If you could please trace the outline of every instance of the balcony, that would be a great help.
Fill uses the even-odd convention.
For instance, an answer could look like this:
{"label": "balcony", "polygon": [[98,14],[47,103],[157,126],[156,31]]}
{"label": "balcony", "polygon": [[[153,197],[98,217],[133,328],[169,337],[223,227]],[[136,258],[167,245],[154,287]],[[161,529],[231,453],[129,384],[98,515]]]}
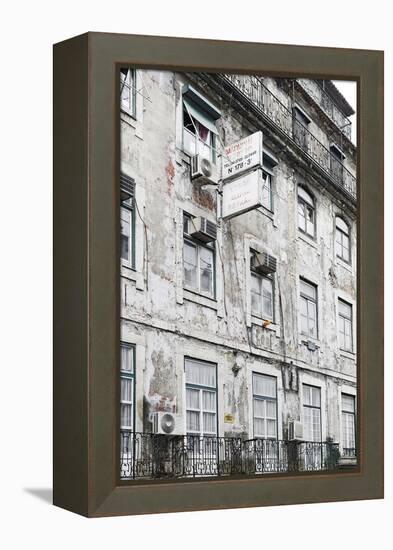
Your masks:
{"label": "balcony", "polygon": [[353,201],[356,201],[356,178],[348,170],[340,160],[312,134],[308,128],[296,120],[291,110],[283,103],[267,88],[259,77],[248,75],[220,74],[221,85],[230,90],[232,94],[236,94],[259,114],[265,117],[296,146],[305,157],[319,168],[325,176],[327,176],[334,187],[343,193]]}
{"label": "balcony", "polygon": [[240,437],[202,437],[194,435],[180,436],[173,436],[122,431],[121,435],[120,476],[123,480],[183,478],[213,477],[251,475],[269,473],[278,473],[334,470],[338,468],[340,456],[338,444],[327,442],[304,442],[264,439],[244,439]]}

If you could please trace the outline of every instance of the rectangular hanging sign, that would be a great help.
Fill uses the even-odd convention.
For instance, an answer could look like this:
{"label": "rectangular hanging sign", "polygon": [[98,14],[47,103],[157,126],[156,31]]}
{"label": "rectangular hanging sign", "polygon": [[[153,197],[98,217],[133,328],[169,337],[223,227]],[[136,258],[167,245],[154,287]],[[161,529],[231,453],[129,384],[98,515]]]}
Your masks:
{"label": "rectangular hanging sign", "polygon": [[246,174],[223,185],[222,208],[222,218],[229,219],[261,206],[263,184],[262,169],[258,169]]}
{"label": "rectangular hanging sign", "polygon": [[262,140],[262,132],[259,131],[231,145],[225,147],[222,159],[222,178],[224,181],[238,176],[245,172],[257,167],[262,167],[263,155]]}

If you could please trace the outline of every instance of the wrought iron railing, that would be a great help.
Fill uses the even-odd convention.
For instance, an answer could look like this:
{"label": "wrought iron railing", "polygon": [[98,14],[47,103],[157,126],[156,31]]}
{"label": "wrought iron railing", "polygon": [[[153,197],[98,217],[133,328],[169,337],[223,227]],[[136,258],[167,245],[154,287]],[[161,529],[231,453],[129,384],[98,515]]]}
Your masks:
{"label": "wrought iron railing", "polygon": [[339,455],[338,444],[325,442],[301,442],[255,438],[246,440],[240,437],[225,437],[189,435],[185,436],[172,436],[156,434],[122,431],[120,451],[120,475],[122,479],[207,477],[211,476],[250,475],[266,473],[279,473],[301,471],[333,470],[338,467]]}
{"label": "wrought iron railing", "polygon": [[309,129],[295,118],[289,106],[286,105],[268,89],[259,77],[251,75],[222,74],[223,83],[232,87],[233,91],[238,93],[249,101],[257,110],[270,119],[284,134],[298,145],[302,151],[330,177],[335,187],[348,194],[352,199],[356,200],[356,178],[332,152],[311,133]]}

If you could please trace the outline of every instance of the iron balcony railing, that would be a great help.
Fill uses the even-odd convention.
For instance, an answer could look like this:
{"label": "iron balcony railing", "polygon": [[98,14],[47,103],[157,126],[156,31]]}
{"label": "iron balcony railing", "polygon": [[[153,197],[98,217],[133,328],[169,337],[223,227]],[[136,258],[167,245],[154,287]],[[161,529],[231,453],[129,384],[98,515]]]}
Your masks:
{"label": "iron balcony railing", "polygon": [[348,195],[351,199],[356,200],[356,178],[333,153],[316,138],[305,125],[296,119],[292,111],[273,94],[257,76],[247,75],[221,74],[224,83],[230,87],[253,105],[258,111],[264,115],[289,138],[314,162],[329,176],[334,186]]}
{"label": "iron balcony railing", "polygon": [[122,431],[120,451],[120,478],[125,479],[138,479],[149,478],[153,479],[243,475],[305,471],[334,470],[338,467],[340,453],[338,444],[325,442],[301,442],[255,438],[246,440],[240,437],[224,437],[191,435],[183,436],[172,436],[157,434]]}

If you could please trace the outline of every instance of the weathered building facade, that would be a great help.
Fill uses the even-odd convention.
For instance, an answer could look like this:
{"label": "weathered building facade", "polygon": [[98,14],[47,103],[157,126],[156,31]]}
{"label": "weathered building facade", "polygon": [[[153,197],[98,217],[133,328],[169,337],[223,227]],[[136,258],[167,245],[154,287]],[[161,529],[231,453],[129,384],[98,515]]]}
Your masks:
{"label": "weathered building facade", "polygon": [[[311,80],[125,69],[121,71],[121,387],[120,421],[121,437],[121,475],[124,479],[165,475],[211,475],[291,470],[290,457],[295,457],[295,469],[322,469],[331,464],[356,463],[356,149],[349,136],[351,108],[331,82]],[[222,218],[223,182],[220,177],[227,147],[257,132],[262,132],[263,153],[261,206],[229,219]],[[191,177],[195,155],[208,160],[214,173],[210,181]],[[160,431],[161,413],[176,424],[171,437]],[[261,257],[274,262],[267,270],[257,267]]]}

